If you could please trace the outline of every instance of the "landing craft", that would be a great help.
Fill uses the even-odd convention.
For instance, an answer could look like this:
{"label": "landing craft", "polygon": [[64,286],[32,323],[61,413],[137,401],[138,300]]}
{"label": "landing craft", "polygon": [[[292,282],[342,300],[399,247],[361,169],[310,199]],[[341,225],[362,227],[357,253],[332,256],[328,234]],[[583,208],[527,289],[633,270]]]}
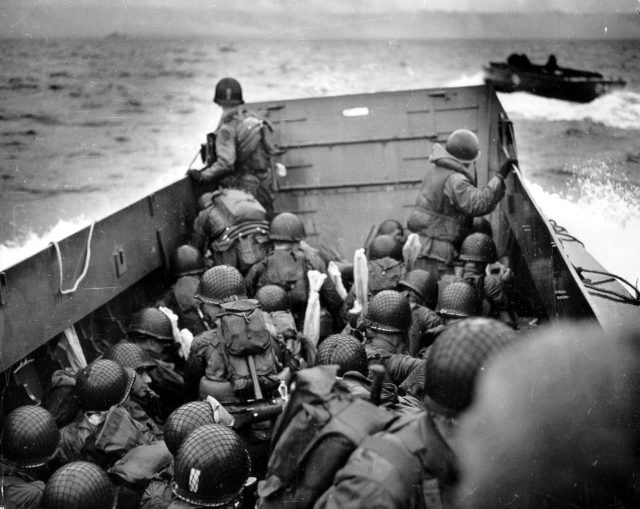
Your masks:
{"label": "landing craft", "polygon": [[[280,152],[279,159],[288,169],[287,176],[280,179],[276,209],[294,212],[303,219],[311,244],[328,246],[350,260],[355,249],[363,245],[371,226],[391,217],[405,222],[416,197],[433,143],[443,143],[453,130],[464,127],[475,131],[480,141],[482,153],[476,168],[478,185],[483,185],[508,156],[517,157],[513,127],[494,92],[487,86],[428,89],[253,103],[246,107],[259,112],[272,123]],[[68,351],[78,344],[88,362],[95,358],[102,345],[120,340],[131,313],[154,299],[168,283],[168,255],[189,239],[196,212],[196,198],[203,190],[184,178],[64,239],[0,273],[0,366],[4,413],[21,404],[40,400],[53,370],[70,365]],[[589,254],[582,244],[546,218],[532,198],[518,168],[508,177],[506,196],[490,217],[499,253],[509,255],[514,276],[513,302],[516,312],[528,322],[542,323],[562,319],[586,319],[599,323],[605,333],[638,321],[638,295],[632,295]]]}
{"label": "landing craft", "polygon": [[539,65],[531,63],[525,54],[513,54],[508,57],[507,62],[490,62],[489,66],[484,67],[484,82],[491,85],[498,91],[507,93],[523,91],[542,96],[576,102],[587,103],[608,92],[624,88],[626,82],[620,78],[606,77],[597,72],[562,67],[558,67],[555,55],[550,55],[549,59],[545,65]]}

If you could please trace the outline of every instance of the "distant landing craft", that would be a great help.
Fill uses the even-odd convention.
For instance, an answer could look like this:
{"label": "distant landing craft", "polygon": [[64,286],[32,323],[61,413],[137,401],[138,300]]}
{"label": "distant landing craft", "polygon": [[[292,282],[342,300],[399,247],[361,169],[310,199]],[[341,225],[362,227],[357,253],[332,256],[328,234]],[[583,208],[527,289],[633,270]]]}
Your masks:
{"label": "distant landing craft", "polygon": [[500,92],[514,92],[523,91],[546,97],[584,103],[589,102],[615,89],[622,89],[627,83],[620,78],[603,77],[601,73],[558,67],[555,55],[550,55],[546,65],[532,64],[525,54],[511,54],[505,62],[490,62],[489,66],[484,67],[485,76],[484,81]]}

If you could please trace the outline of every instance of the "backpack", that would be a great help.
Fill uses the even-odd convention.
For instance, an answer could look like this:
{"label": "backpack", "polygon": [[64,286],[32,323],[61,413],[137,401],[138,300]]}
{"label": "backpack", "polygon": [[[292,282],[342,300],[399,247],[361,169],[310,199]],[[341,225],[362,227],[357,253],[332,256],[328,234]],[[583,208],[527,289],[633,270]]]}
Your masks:
{"label": "backpack", "polygon": [[373,260],[368,263],[368,285],[369,295],[372,296],[384,290],[395,290],[399,282],[405,275],[405,267],[403,262],[389,257],[386,257],[381,259]]}
{"label": "backpack", "polygon": [[268,234],[269,228],[267,222],[252,222],[242,224],[228,228],[216,241],[212,242],[210,247],[213,259],[214,265],[227,265],[235,267],[244,275],[250,267],[266,258],[268,252],[269,242]]}
{"label": "backpack", "polygon": [[265,396],[275,391],[279,385],[278,372],[278,364],[267,325],[261,307],[256,299],[241,299],[221,304],[222,311],[218,316],[218,327],[224,342],[224,351],[229,381],[235,394],[244,399],[253,399],[255,394],[252,378],[249,366],[248,356],[253,356],[258,382]]}
{"label": "backpack", "polygon": [[264,120],[260,118],[253,112],[245,112],[243,118],[237,127],[237,144],[236,148],[237,160],[241,166],[251,170],[267,170],[271,168],[271,155],[276,152],[268,137],[268,133],[272,131],[271,126]]}
{"label": "backpack", "polygon": [[308,295],[308,288],[306,258],[301,253],[285,250],[275,250],[268,255],[265,261],[266,269],[258,281],[258,287],[273,284],[280,286],[286,289],[293,308],[297,310],[306,306]]}
{"label": "backpack", "polygon": [[372,434],[385,429],[396,419],[396,415],[365,400],[352,396],[348,387],[336,377],[337,367],[329,365],[300,370],[296,375],[295,384],[288,403],[277,422],[272,435],[272,450],[265,479],[258,484],[259,508],[266,509],[279,507],[310,508],[332,484],[335,473],[345,464],[351,454],[365,438]]}
{"label": "backpack", "polygon": [[266,212],[264,208],[257,200],[254,196],[242,190],[236,189],[221,189],[213,193],[212,198],[212,205],[209,209],[207,220],[211,238],[215,239],[222,235],[229,228],[244,223],[260,223],[268,227],[266,220]]}
{"label": "backpack", "polygon": [[436,509],[450,506],[450,495],[458,477],[454,454],[438,432],[435,424],[430,418],[426,418],[424,412],[406,415],[397,420],[382,433],[367,437],[361,444],[361,449],[375,452],[393,464],[397,471],[402,473],[407,489],[417,489],[419,501],[416,506]]}

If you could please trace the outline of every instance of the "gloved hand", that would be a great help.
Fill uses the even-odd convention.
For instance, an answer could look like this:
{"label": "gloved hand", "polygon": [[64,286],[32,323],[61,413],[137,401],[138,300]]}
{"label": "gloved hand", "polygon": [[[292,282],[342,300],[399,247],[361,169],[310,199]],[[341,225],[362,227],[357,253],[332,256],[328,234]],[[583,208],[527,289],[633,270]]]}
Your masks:
{"label": "gloved hand", "polygon": [[202,178],[201,171],[196,169],[189,169],[187,172],[187,176],[189,176],[194,182],[199,184],[202,183]]}
{"label": "gloved hand", "polygon": [[508,158],[498,170],[496,174],[501,176],[503,179],[507,177],[511,170],[513,165],[518,165],[518,163],[517,159],[513,158]]}

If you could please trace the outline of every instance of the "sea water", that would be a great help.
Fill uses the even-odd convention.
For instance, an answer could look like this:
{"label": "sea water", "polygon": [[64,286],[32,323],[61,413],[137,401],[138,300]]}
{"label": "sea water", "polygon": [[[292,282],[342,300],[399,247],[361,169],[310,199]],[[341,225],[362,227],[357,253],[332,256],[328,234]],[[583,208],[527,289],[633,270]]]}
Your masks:
{"label": "sea water", "polygon": [[514,125],[521,170],[530,184],[534,198],[546,215],[575,235],[607,269],[635,282],[640,274],[640,137],[640,41],[442,41],[396,40],[318,41],[265,39],[245,40],[188,39],[168,40],[111,37],[100,39],[41,39],[0,40],[0,236],[0,268],[7,267],[47,245],[183,176],[205,135],[215,127],[221,111],[211,102],[215,83],[220,77],[233,76],[242,83],[246,100],[253,101],[482,83],[482,65],[503,60],[512,52],[527,53],[531,60],[543,64],[550,53],[556,54],[560,66],[588,69],[625,78],[628,87],[583,105],[520,93],[499,95]]}

